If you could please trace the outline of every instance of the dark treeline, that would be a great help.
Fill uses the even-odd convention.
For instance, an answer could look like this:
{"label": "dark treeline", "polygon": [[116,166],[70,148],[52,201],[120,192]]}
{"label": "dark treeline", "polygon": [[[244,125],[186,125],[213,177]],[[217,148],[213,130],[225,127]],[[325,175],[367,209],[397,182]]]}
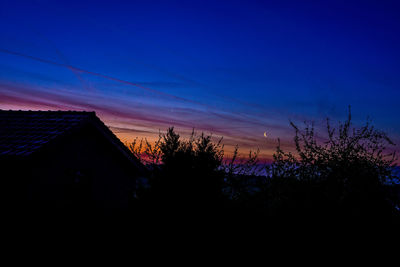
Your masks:
{"label": "dark treeline", "polygon": [[238,146],[231,160],[224,161],[224,148],[221,141],[213,142],[210,136],[202,134],[198,136],[194,133],[185,141],[173,128],[169,128],[166,133],[160,135],[158,141],[150,143],[146,140],[136,140],[129,146],[131,150],[149,169],[148,178],[139,181],[135,199],[135,212],[144,212],[148,214],[157,214],[185,216],[236,216],[250,218],[314,217],[333,218],[347,217],[398,218],[400,204],[398,178],[394,173],[396,166],[396,154],[389,149],[395,145],[385,133],[377,130],[367,122],[364,126],[356,128],[351,125],[351,115],[349,111],[349,118],[335,129],[327,119],[325,140],[321,141],[316,132],[313,124],[305,124],[303,129],[292,123],[296,153],[284,152],[279,144],[270,165],[261,165],[258,161],[258,152],[250,152],[248,159],[238,160]]}

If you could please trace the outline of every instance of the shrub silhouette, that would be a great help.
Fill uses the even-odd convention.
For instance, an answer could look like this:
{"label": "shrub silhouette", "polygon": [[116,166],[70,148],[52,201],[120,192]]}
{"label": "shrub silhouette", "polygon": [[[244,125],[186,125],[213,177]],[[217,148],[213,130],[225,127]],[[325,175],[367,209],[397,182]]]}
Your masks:
{"label": "shrub silhouette", "polygon": [[223,162],[224,150],[221,141],[214,143],[211,137],[203,134],[196,136],[194,130],[188,140],[184,140],[170,127],[164,135],[160,133],[159,139],[151,145],[147,140],[135,141],[130,145],[131,151],[150,168],[149,187],[136,191],[144,208],[175,212],[181,214],[220,211],[223,206],[236,214],[268,216],[298,216],[305,217],[320,216],[327,217],[370,216],[377,217],[398,215],[400,204],[397,189],[393,185],[399,181],[393,172],[397,158],[395,152],[390,152],[390,148],[394,145],[387,135],[371,126],[369,121],[362,127],[352,127],[350,108],[347,120],[335,129],[327,118],[325,139],[316,133],[313,123],[306,123],[302,129],[292,122],[291,125],[295,131],[294,141],[295,153],[283,151],[279,143],[271,165],[263,166],[265,172],[261,173],[258,161],[258,151],[249,153],[248,159],[238,160],[238,147],[235,148],[233,156],[230,160]]}
{"label": "shrub silhouette", "polygon": [[268,190],[269,212],[273,214],[314,215],[358,215],[362,216],[391,215],[395,212],[395,207],[399,204],[397,199],[390,199],[387,190],[387,186],[396,182],[396,178],[393,174],[396,158],[395,152],[386,152],[387,148],[394,145],[387,135],[371,126],[369,120],[363,127],[355,128],[351,126],[351,112],[349,108],[348,119],[343,123],[339,123],[338,129],[333,128],[327,118],[327,140],[323,141],[318,138],[313,124],[305,123],[304,129],[300,129],[296,124],[290,123],[295,131],[294,141],[296,149],[296,154],[284,152],[279,145],[275,154],[273,164],[267,169],[270,177]]}
{"label": "shrub silhouette", "polygon": [[181,139],[180,135],[176,133],[173,127],[168,129],[165,134],[160,134],[159,140],[153,145],[149,144],[146,140],[139,142],[135,141],[130,147],[133,152],[152,169],[152,174],[150,178],[150,189],[145,197],[150,205],[154,205],[174,211],[183,211],[187,212],[196,211],[200,209],[209,209],[217,207],[222,201],[222,190],[224,174],[221,168],[224,151],[220,141],[216,143],[212,142],[211,137],[203,134],[195,136],[194,130],[187,141]]}

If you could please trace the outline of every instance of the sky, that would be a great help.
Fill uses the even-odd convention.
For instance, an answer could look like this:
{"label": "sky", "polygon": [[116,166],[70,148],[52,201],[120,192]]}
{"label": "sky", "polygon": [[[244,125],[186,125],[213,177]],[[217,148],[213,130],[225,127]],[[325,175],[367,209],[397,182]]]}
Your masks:
{"label": "sky", "polygon": [[387,132],[396,143],[400,143],[400,1],[284,1],[114,1],[14,1],[0,0],[0,109],[43,110],[81,110],[94,111],[123,142],[130,142],[136,137],[146,137],[152,140],[172,125],[184,136],[194,129],[222,139],[228,154],[237,143],[243,153],[259,148],[263,159],[270,159],[280,137],[283,148],[293,149],[293,131],[288,122],[314,121],[322,128],[324,119],[328,117],[333,121],[345,121],[350,104],[355,125],[360,125],[369,117],[377,128]]}

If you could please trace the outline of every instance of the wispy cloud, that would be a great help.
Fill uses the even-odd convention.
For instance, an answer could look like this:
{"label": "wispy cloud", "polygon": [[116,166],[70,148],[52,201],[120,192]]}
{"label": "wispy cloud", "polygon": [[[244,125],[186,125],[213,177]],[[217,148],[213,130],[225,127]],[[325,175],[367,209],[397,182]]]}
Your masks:
{"label": "wispy cloud", "polygon": [[172,125],[187,134],[193,129],[210,133],[216,136],[223,136],[227,146],[232,146],[238,144],[245,149],[255,149],[261,145],[270,150],[276,144],[265,146],[262,134],[266,127],[275,128],[284,126],[265,124],[249,121],[239,115],[199,109],[191,107],[176,107],[154,103],[137,103],[133,100],[124,100],[117,96],[103,96],[97,93],[89,92],[77,92],[70,89],[60,88],[49,88],[1,81],[0,86],[0,107],[18,107],[23,109],[82,110],[94,110],[111,128],[115,130],[117,135],[123,136],[128,141],[139,135],[146,133],[151,137],[157,136],[159,130],[164,130]]}

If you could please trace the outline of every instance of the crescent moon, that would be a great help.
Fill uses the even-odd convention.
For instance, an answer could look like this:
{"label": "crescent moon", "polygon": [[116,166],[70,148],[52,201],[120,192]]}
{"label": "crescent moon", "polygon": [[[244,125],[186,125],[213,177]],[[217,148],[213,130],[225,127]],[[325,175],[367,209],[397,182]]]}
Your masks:
{"label": "crescent moon", "polygon": [[264,132],[264,137],[267,138],[267,134],[268,133]]}

